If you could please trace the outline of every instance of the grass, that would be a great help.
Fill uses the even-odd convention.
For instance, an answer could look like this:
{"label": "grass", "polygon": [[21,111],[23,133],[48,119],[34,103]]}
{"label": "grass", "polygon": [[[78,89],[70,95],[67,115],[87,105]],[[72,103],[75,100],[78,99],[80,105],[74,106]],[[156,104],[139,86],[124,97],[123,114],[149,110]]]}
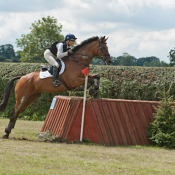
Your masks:
{"label": "grass", "polygon": [[[128,174],[131,175],[168,175],[166,174],[175,175],[175,150],[169,150],[161,148],[141,146],[119,147],[106,147],[97,145],[79,144],[55,143],[49,143],[43,142],[35,135],[40,132],[43,122],[17,120],[15,129],[13,129],[9,139],[4,139],[0,138],[0,175],[55,175],[59,174],[64,175],[78,175],[82,174],[99,175],[97,174],[104,175],[110,174],[111,175],[124,175]],[[8,123],[8,119],[0,119],[0,136],[4,135],[4,129]]]}

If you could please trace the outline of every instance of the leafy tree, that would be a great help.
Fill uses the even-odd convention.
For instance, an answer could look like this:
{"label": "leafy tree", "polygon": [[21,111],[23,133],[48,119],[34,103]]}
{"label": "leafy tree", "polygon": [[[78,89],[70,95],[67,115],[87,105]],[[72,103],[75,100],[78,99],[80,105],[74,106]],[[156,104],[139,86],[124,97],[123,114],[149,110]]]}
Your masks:
{"label": "leafy tree", "polygon": [[155,61],[159,61],[160,63],[160,59],[154,56],[150,56],[152,57],[146,57],[147,61],[150,62]]}
{"label": "leafy tree", "polygon": [[120,65],[121,57],[122,56],[116,57],[118,58],[111,56],[112,62],[113,60],[112,65]]}
{"label": "leafy tree", "polygon": [[20,62],[20,56],[18,55],[16,56],[11,60],[14,62]]}
{"label": "leafy tree", "polygon": [[169,64],[163,61],[159,62],[161,63],[161,67],[166,67],[171,66]]}
{"label": "leafy tree", "polygon": [[[143,58],[139,58],[137,61],[137,66],[145,66],[144,63],[147,62],[149,63],[146,59],[145,57],[141,57]],[[147,64],[148,63],[146,63],[146,64]]]}
{"label": "leafy tree", "polygon": [[6,57],[2,55],[0,55],[0,62],[4,62],[6,59]]}
{"label": "leafy tree", "polygon": [[7,59],[11,59],[15,57],[15,52],[13,46],[11,44],[7,44],[5,45],[1,45],[0,48],[0,55],[1,55],[7,58]]}
{"label": "leafy tree", "polygon": [[[144,66],[142,65],[146,66],[144,65],[145,63],[146,62],[151,63],[152,62],[153,65],[153,62],[158,61],[157,64],[155,65],[157,65],[159,61],[160,63],[160,59],[154,56],[150,56],[152,57],[144,57],[137,59],[137,66]],[[148,65],[152,67],[154,67],[150,65],[152,64]],[[146,63],[146,64],[147,64],[148,63]],[[156,67],[157,67],[158,66],[156,66]]]}
{"label": "leafy tree", "polygon": [[175,47],[174,50],[170,50],[168,58],[169,56],[170,59],[170,65],[174,66],[175,64]]}
{"label": "leafy tree", "polygon": [[120,65],[120,62],[122,58],[122,56],[118,56],[116,59],[114,56],[113,61],[113,65]]}
{"label": "leafy tree", "polygon": [[132,56],[127,53],[123,53],[123,56],[121,58],[120,65],[127,66],[136,66],[137,65],[136,61],[137,63],[137,59],[136,58]]}
{"label": "leafy tree", "polygon": [[150,63],[147,61],[146,60],[143,64],[144,67],[150,67]]}
{"label": "leafy tree", "polygon": [[103,65],[104,64],[103,61],[98,58],[94,57],[91,62],[90,64],[97,65]]}
{"label": "leafy tree", "polygon": [[64,38],[64,36],[60,34],[62,30],[62,26],[61,24],[57,25],[57,19],[56,19],[53,17],[47,16],[49,17],[45,18],[44,17],[40,20],[36,21],[33,23],[32,22],[32,27],[30,27],[31,31],[29,34],[25,35],[23,34],[21,39],[16,39],[17,47],[21,48],[23,50],[17,52],[20,55],[22,63],[23,62],[42,62],[44,61],[43,54],[46,47],[50,45],[54,42],[58,40],[63,40]]}
{"label": "leafy tree", "polygon": [[160,67],[161,65],[160,61],[151,61],[150,63],[150,67]]}

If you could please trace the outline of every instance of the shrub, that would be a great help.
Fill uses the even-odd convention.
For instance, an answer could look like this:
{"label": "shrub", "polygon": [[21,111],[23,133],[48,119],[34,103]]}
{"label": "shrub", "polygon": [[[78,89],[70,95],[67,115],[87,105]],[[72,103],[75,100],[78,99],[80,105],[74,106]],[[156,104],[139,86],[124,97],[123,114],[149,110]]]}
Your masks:
{"label": "shrub", "polygon": [[156,111],[156,112],[153,116],[153,120],[150,125],[148,133],[148,137],[152,143],[158,146],[170,148],[175,148],[175,110],[173,105],[172,104],[172,96],[169,95],[171,87],[172,84],[171,84],[167,92],[164,84],[163,89],[164,90],[159,90],[161,101],[161,103],[157,106],[159,107],[154,107]]}

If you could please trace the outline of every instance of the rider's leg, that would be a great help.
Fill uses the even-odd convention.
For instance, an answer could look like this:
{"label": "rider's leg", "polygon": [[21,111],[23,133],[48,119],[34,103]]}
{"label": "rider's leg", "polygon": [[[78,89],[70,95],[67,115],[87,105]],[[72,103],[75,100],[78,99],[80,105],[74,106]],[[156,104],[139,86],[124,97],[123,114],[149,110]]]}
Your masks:
{"label": "rider's leg", "polygon": [[53,86],[55,87],[63,83],[58,81],[57,82],[58,76],[58,72],[59,74],[58,67],[57,66],[53,66]]}
{"label": "rider's leg", "polygon": [[59,65],[57,61],[55,60],[54,55],[49,51],[51,50],[46,50],[44,53],[44,57],[48,63],[52,65],[53,67],[53,85],[54,87],[59,85],[60,84],[62,83],[57,81],[58,77],[58,71]]}

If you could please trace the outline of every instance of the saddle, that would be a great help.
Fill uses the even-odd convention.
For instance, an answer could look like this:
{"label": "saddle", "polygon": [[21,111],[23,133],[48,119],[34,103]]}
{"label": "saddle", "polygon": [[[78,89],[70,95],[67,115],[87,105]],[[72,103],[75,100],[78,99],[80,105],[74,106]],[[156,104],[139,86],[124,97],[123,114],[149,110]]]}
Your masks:
{"label": "saddle", "polygon": [[[67,85],[59,73],[61,70],[63,66],[63,72],[65,68],[65,65],[62,66],[62,64],[60,60],[58,59],[57,61],[59,65],[58,72],[58,77],[59,81],[63,83],[65,87],[69,90],[71,90]],[[41,65],[41,72],[39,73],[44,72],[48,71],[52,76],[53,74],[53,66],[49,65],[50,66],[45,65]]]}
{"label": "saddle", "polygon": [[[43,72],[48,71],[52,76],[53,74],[53,66],[52,65],[46,66],[48,65],[41,65],[41,72]],[[58,71],[58,75],[62,67],[61,61],[58,59],[57,61],[59,65]]]}

